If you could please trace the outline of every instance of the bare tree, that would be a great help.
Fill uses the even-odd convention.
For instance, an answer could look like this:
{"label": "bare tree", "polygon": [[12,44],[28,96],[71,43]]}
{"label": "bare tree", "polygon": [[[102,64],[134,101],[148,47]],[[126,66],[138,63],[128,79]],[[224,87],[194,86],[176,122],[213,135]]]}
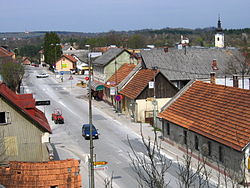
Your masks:
{"label": "bare tree", "polygon": [[139,185],[140,188],[148,187],[151,188],[166,188],[170,182],[166,182],[165,177],[165,175],[167,171],[170,167],[172,163],[172,161],[168,159],[161,154],[161,143],[157,137],[157,133],[154,129],[154,137],[152,140],[150,137],[146,140],[142,132],[142,126],[140,127],[141,137],[142,143],[145,150],[145,152],[143,155],[139,155],[136,151],[129,138],[128,137],[128,142],[130,147],[132,151],[133,152],[128,154],[131,160],[131,164],[132,168],[137,175],[137,181]]}
{"label": "bare tree", "polygon": [[194,160],[193,147],[190,141],[186,146],[182,161],[178,160],[178,170],[177,172],[179,180],[179,186],[184,188],[195,187],[202,188],[206,187],[206,188],[210,186],[209,182],[211,177],[211,170],[207,170],[207,159],[205,156],[208,152],[206,148],[202,148],[201,152],[199,151],[197,156],[197,160]]}
{"label": "bare tree", "polygon": [[240,51],[242,54],[242,56],[238,56],[234,54],[232,54],[232,56],[229,62],[228,63],[226,73],[231,74],[240,74],[242,78],[243,89],[244,87],[244,76],[249,74],[250,70],[250,54],[249,50],[245,49],[243,49]]}
{"label": "bare tree", "polygon": [[10,61],[11,62],[1,63],[0,61],[0,74],[2,75],[3,79],[3,80],[10,89],[14,91],[14,92],[19,91],[21,82],[24,75],[24,68],[21,64],[16,62]]}
{"label": "bare tree", "polygon": [[217,183],[216,187],[220,188],[222,184],[225,188],[229,187],[231,188],[246,187],[244,188],[248,187],[246,179],[246,167],[245,160],[243,160],[242,166],[239,168],[237,168],[238,161],[233,161],[230,159],[229,161],[225,161],[224,164],[220,164],[219,160],[216,159],[216,157],[214,157],[215,161],[216,161],[218,174],[217,175]]}

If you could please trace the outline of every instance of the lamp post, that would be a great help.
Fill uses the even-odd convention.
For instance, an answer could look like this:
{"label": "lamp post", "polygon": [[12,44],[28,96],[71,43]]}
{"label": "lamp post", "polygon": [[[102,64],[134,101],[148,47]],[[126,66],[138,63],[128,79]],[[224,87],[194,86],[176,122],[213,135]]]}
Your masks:
{"label": "lamp post", "polygon": [[90,49],[90,45],[85,45],[85,47],[87,47],[89,52],[88,55],[89,74],[89,81],[88,85],[89,93],[89,117],[90,133],[90,157],[89,161],[90,165],[90,183],[89,187],[92,188],[94,188],[94,163],[93,159],[94,153],[93,154],[94,148],[93,144],[92,129],[92,102],[91,85],[92,78],[91,71],[91,58]]}

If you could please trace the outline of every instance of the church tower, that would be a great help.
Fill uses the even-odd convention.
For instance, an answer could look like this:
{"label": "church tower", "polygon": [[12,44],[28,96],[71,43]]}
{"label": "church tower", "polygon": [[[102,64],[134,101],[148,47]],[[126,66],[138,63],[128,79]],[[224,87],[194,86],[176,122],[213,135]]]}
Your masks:
{"label": "church tower", "polygon": [[224,48],[224,35],[221,25],[220,16],[218,19],[217,29],[216,27],[215,42],[215,47],[222,48]]}

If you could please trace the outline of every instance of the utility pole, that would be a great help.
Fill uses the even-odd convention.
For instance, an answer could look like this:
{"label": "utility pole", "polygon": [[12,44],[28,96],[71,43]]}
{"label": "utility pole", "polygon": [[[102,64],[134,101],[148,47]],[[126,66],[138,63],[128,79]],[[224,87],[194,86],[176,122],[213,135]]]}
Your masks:
{"label": "utility pole", "polygon": [[94,188],[94,169],[93,152],[94,148],[93,144],[92,129],[92,102],[91,85],[92,76],[91,65],[91,58],[90,49],[90,45],[86,45],[84,46],[88,47],[88,52],[89,50],[88,56],[89,72],[89,83],[88,87],[89,91],[89,117],[90,133],[90,157],[89,161],[90,165],[90,183],[89,187],[92,188]]}
{"label": "utility pole", "polygon": [[[116,56],[115,58],[115,98],[117,95],[118,93],[117,75],[117,65]],[[115,112],[118,112],[118,100],[117,102],[116,98],[115,99]]]}
{"label": "utility pole", "polygon": [[155,79],[156,75],[157,67],[152,67],[153,70],[155,70],[154,77],[154,89],[153,87],[154,91],[153,90],[154,94],[154,95],[152,103],[153,107],[153,127],[156,128],[156,108],[157,104],[156,95],[156,85],[155,81],[157,81]]}

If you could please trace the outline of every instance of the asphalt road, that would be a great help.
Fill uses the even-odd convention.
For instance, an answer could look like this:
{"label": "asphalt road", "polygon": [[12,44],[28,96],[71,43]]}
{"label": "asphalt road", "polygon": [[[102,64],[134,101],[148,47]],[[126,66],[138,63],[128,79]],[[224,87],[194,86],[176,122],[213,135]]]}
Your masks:
{"label": "asphalt road", "polygon": [[[81,125],[88,122],[88,102],[78,97],[69,90],[65,88],[64,84],[59,82],[55,75],[51,75],[47,78],[36,78],[36,75],[45,72],[44,68],[27,66],[25,76],[24,76],[22,89],[24,93],[33,93],[36,101],[43,100],[50,100],[52,105],[46,106],[38,106],[40,110],[44,111],[52,129],[51,142],[56,151],[57,158],[62,160],[69,158],[73,158],[81,160],[81,164],[82,186],[87,188],[89,184],[87,156],[89,152],[89,140],[84,139],[81,134]],[[95,183],[98,188],[104,187],[104,178],[110,178],[113,173],[113,187],[126,188],[135,188],[139,186],[136,180],[136,175],[133,171],[130,165],[131,161],[128,154],[131,150],[128,143],[128,137],[138,155],[143,155],[145,152],[139,135],[131,129],[126,126],[118,120],[107,114],[104,109],[101,110],[93,106],[93,122],[100,134],[99,139],[94,140],[94,152],[96,157],[96,161],[107,161],[108,164],[106,169],[95,170]],[[176,163],[173,164],[166,175],[166,180],[171,182],[168,187],[178,187],[178,180],[176,172],[178,167]],[[56,109],[61,109],[66,122],[63,124],[55,124],[51,119],[51,114]]]}

